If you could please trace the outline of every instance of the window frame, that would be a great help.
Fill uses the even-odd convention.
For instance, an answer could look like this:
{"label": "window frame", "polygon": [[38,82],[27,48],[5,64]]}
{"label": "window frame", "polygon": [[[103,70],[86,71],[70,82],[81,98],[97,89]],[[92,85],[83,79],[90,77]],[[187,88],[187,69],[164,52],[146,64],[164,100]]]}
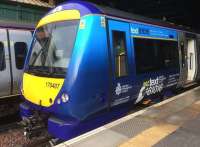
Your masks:
{"label": "window frame", "polygon": [[4,60],[3,63],[4,63],[3,68],[0,68],[0,72],[4,71],[6,68],[6,62],[5,51],[5,47],[3,42],[1,40],[0,43],[2,45],[3,55]]}
{"label": "window frame", "polygon": [[[129,75],[129,70],[128,59],[128,55],[127,40],[126,31],[117,30],[113,30],[111,31],[112,35],[112,47],[113,51],[114,63],[114,72],[115,78],[119,79],[120,78],[128,77]],[[117,50],[115,48],[114,43],[115,45],[114,40],[115,42],[114,32],[121,33],[123,33],[124,49],[125,47],[124,52],[125,50],[125,55],[119,55],[117,54]],[[125,61],[126,73],[125,75],[117,75],[117,73],[120,74],[116,71],[120,69],[116,68],[117,67],[117,63],[116,60],[118,56],[123,56],[125,57]]]}
{"label": "window frame", "polygon": [[[22,41],[17,41],[19,42],[15,42],[13,47],[14,47],[15,61],[15,65],[16,69],[21,70],[23,70],[26,58],[28,51],[28,44],[27,43]],[[20,67],[23,66],[21,67],[23,68],[19,68],[18,63],[17,56],[16,52],[17,54],[16,50],[20,48],[16,48],[16,44],[19,43],[24,43],[26,47],[25,49],[24,47],[25,51],[26,52],[22,52],[25,53],[23,64],[23,65],[20,65]]]}
{"label": "window frame", "polygon": [[[150,73],[163,72],[161,71],[171,70],[176,68],[179,69],[180,67],[179,54],[179,50],[178,41],[176,40],[165,39],[155,38],[151,38],[141,37],[133,36],[132,38],[134,54],[135,66],[135,72],[136,76],[144,75]],[[138,72],[138,66],[137,62],[138,62],[136,58],[137,58],[137,51],[136,46],[135,39],[146,40],[151,40],[155,41],[154,44],[155,45],[156,42],[157,44],[156,48],[157,47],[158,48],[157,51],[159,54],[157,59],[155,60],[159,61],[158,60],[162,61],[160,63],[162,64],[161,68],[157,68],[159,67],[158,65],[160,64],[154,64],[152,70],[143,71],[139,70]],[[166,56],[162,56],[167,54],[163,52],[163,48],[158,46],[163,44],[164,41],[175,42],[174,48],[176,51],[175,50],[177,57],[173,59],[176,60],[176,63],[174,67],[166,67],[165,63],[162,63],[166,60]],[[154,51],[155,51],[155,47],[154,46]],[[159,40],[159,45],[158,43]]]}

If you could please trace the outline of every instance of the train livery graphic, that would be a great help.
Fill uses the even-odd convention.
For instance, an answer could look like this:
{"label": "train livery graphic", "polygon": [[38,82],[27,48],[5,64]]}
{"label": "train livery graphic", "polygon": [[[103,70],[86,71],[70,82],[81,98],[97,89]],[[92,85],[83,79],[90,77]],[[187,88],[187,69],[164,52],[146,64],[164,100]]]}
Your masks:
{"label": "train livery graphic", "polygon": [[31,46],[26,59],[21,90],[25,102],[20,105],[22,120],[27,122],[28,126],[25,133],[29,136],[33,136],[34,132],[44,129],[48,130],[48,133],[54,137],[63,140],[67,140],[125,115],[128,111],[130,106],[140,102],[146,98],[155,99],[179,88],[183,88],[186,84],[196,82],[200,79],[199,56],[199,35],[193,32],[166,22],[157,21],[124,12],[110,8],[100,6],[85,2],[73,1],[62,4],[51,11],[40,20],[36,28]]}

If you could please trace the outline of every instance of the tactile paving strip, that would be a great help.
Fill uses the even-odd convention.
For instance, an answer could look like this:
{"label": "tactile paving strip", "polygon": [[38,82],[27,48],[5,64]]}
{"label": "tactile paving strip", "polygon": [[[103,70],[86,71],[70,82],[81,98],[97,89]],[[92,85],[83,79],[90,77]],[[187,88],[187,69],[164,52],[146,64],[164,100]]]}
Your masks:
{"label": "tactile paving strip", "polygon": [[183,130],[181,128],[179,129],[175,132],[171,134],[167,137],[162,140],[152,147],[199,147],[200,145],[200,136],[198,136],[190,132],[185,132],[187,131]]}
{"label": "tactile paving strip", "polygon": [[127,121],[112,127],[109,129],[111,130],[124,135],[130,138],[135,136],[136,135],[140,133],[148,128],[149,128],[155,125],[155,123],[154,122],[150,120],[146,120],[136,117],[133,118]]}

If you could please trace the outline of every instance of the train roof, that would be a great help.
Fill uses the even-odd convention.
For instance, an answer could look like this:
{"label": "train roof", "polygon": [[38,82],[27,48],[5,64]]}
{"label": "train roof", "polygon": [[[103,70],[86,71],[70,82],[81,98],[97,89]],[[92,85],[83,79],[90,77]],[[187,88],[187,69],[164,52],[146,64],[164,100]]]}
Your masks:
{"label": "train roof", "polygon": [[102,6],[88,2],[81,1],[75,0],[77,1],[69,1],[58,6],[54,9],[49,12],[48,14],[56,11],[64,10],[75,9],[79,10],[81,17],[86,15],[93,14],[97,14],[104,15],[117,18],[124,19],[132,21],[136,21],[150,24],[155,25],[171,28],[188,31],[191,32],[195,33],[195,31],[190,29],[190,28],[185,27],[176,25],[169,22],[149,18],[122,11],[120,10],[108,7]]}

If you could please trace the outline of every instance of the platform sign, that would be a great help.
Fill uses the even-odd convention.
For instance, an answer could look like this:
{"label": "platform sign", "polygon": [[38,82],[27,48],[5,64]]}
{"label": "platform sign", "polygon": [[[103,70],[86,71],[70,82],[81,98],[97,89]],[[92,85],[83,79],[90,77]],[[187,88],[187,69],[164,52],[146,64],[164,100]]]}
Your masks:
{"label": "platform sign", "polygon": [[160,27],[149,25],[142,24],[136,23],[132,24],[131,25],[131,33],[133,37],[139,37],[150,38],[165,39],[170,40],[174,40],[176,41],[178,37],[177,36],[177,32],[176,30]]}

